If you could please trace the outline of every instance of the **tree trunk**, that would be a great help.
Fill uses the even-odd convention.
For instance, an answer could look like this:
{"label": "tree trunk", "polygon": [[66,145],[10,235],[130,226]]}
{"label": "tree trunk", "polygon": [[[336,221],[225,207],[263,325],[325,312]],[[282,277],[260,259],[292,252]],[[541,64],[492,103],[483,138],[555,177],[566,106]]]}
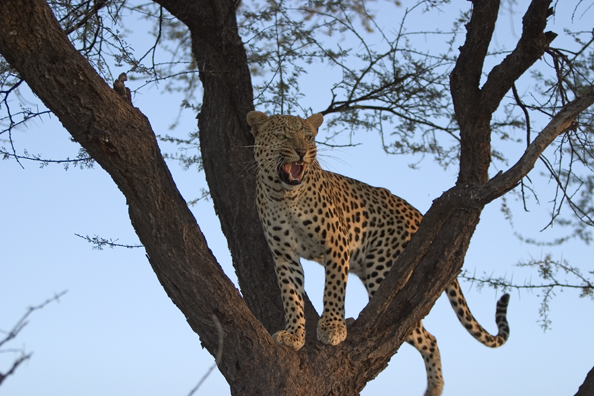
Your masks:
{"label": "tree trunk", "polygon": [[[426,315],[447,284],[458,274],[484,204],[510,190],[530,170],[539,154],[594,98],[594,93],[566,108],[534,142],[518,165],[498,177],[488,180],[490,141],[489,123],[496,98],[509,90],[518,73],[522,73],[542,54],[548,42],[542,40],[548,1],[534,1],[525,18],[525,33],[532,28],[541,32],[521,36],[535,46],[520,45],[497,69],[497,84],[491,84],[491,74],[481,90],[478,85],[486,50],[498,11],[498,1],[476,1],[465,44],[452,77],[452,93],[462,134],[461,169],[458,184],[435,201],[409,245],[375,296],[350,328],[346,341],[337,346],[325,346],[314,339],[317,316],[309,301],[306,306],[307,335],[305,347],[298,352],[276,345],[268,333],[283,328],[283,312],[270,254],[263,237],[255,206],[255,177],[251,167],[253,142],[244,117],[253,108],[251,83],[245,51],[237,31],[234,0],[198,1],[158,0],[161,5],[186,24],[191,31],[193,50],[204,88],[204,100],[199,120],[201,151],[210,192],[230,247],[242,292],[241,297],[212,255],[192,214],[179,193],[163,159],[147,118],[109,87],[70,43],[44,0],[4,0],[0,12],[0,52],[84,149],[109,173],[128,201],[130,218],[161,284],[211,354],[217,356],[220,335],[225,340],[219,367],[235,395],[355,395],[384,368],[412,328]],[[223,331],[219,335],[217,320]]]}

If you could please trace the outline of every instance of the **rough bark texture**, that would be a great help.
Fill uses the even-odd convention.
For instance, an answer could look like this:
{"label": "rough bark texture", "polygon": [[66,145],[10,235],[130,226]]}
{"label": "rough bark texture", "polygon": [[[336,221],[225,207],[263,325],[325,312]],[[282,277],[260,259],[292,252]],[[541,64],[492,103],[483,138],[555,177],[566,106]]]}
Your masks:
{"label": "rough bark texture", "polygon": [[[594,91],[568,105],[535,140],[520,161],[507,172],[488,180],[491,114],[511,85],[543,52],[553,36],[543,32],[549,1],[534,0],[524,20],[524,32],[516,50],[492,72],[481,90],[479,83],[484,58],[499,9],[498,1],[476,1],[467,36],[450,83],[462,136],[461,170],[457,185],[434,201],[419,230],[372,301],[350,327],[346,341],[335,347],[322,345],[314,339],[317,314],[307,303],[308,335],[305,347],[297,353],[274,344],[268,332],[282,328],[282,308],[269,251],[265,244],[255,208],[255,181],[251,167],[253,143],[244,116],[253,109],[252,90],[245,51],[237,31],[234,0],[196,1],[159,0],[160,4],[187,25],[192,35],[194,53],[204,88],[204,100],[199,122],[202,157],[213,201],[229,244],[242,291],[243,298],[222,271],[174,183],[162,157],[147,118],[109,87],[68,41],[44,0],[3,0],[0,12],[0,53],[18,71],[38,97],[53,111],[71,134],[110,175],[126,197],[132,224],[146,249],[151,264],[166,292],[180,309],[209,352],[216,356],[219,337],[212,318],[215,314],[223,328],[225,346],[219,367],[235,395],[355,395],[384,368],[413,326],[426,315],[445,287],[458,273],[484,204],[510,190],[532,167],[542,150],[571,123],[572,119],[594,101]],[[410,272],[410,281],[402,282]]]}
{"label": "rough bark texture", "polygon": [[273,263],[264,238],[254,203],[256,182],[253,155],[253,139],[244,116],[253,109],[253,99],[252,88],[245,50],[237,31],[234,2],[201,2],[199,7],[193,2],[159,0],[160,4],[189,27],[192,35],[192,49],[199,69],[204,91],[204,99],[198,121],[203,165],[216,211],[221,219],[221,227],[227,238],[245,301],[258,319],[271,331],[283,327],[283,310],[279,293],[271,288],[260,288],[259,283],[272,284],[276,281]]}

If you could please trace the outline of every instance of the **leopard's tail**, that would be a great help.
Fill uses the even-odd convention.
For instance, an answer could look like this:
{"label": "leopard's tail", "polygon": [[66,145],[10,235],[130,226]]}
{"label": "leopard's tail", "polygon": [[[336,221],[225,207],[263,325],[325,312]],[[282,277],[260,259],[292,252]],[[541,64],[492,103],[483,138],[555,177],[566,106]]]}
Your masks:
{"label": "leopard's tail", "polygon": [[509,294],[504,294],[497,303],[495,319],[498,327],[498,334],[494,336],[488,333],[478,322],[473,316],[470,311],[457,279],[446,288],[446,292],[450,302],[458,318],[461,323],[473,337],[483,344],[491,348],[496,348],[501,346],[507,341],[510,331],[506,316],[508,303],[510,298]]}

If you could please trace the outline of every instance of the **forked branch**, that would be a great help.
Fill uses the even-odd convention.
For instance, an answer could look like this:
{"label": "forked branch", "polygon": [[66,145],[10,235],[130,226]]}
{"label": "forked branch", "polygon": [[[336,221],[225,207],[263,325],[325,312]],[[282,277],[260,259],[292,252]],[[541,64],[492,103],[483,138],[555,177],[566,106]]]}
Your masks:
{"label": "forked branch", "polygon": [[565,105],[553,118],[528,147],[516,164],[506,171],[497,175],[484,185],[478,188],[476,197],[478,201],[485,204],[501,196],[508,191],[514,188],[520,180],[528,174],[533,168],[535,163],[545,150],[553,141],[557,137],[569,129],[579,115],[594,103],[594,88],[590,88],[583,96],[579,97]]}

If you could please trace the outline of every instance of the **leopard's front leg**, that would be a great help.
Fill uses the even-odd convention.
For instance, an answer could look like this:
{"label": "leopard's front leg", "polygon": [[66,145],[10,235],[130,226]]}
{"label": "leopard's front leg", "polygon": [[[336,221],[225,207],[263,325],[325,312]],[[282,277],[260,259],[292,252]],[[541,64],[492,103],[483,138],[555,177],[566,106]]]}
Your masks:
{"label": "leopard's front leg", "polygon": [[273,339],[279,344],[288,346],[297,351],[302,348],[305,342],[305,322],[303,297],[304,293],[304,281],[303,270],[298,256],[294,256],[289,260],[287,256],[281,252],[275,250],[275,268],[280,289],[285,313],[285,330],[278,331],[272,335]]}
{"label": "leopard's front leg", "polygon": [[[324,307],[324,311],[318,323],[317,330],[317,339],[325,344],[336,345],[345,340],[347,334],[344,303],[349,266],[349,253],[343,248],[333,247],[326,251],[324,264],[325,268],[325,285],[323,303]],[[347,246],[346,243],[342,246]]]}

